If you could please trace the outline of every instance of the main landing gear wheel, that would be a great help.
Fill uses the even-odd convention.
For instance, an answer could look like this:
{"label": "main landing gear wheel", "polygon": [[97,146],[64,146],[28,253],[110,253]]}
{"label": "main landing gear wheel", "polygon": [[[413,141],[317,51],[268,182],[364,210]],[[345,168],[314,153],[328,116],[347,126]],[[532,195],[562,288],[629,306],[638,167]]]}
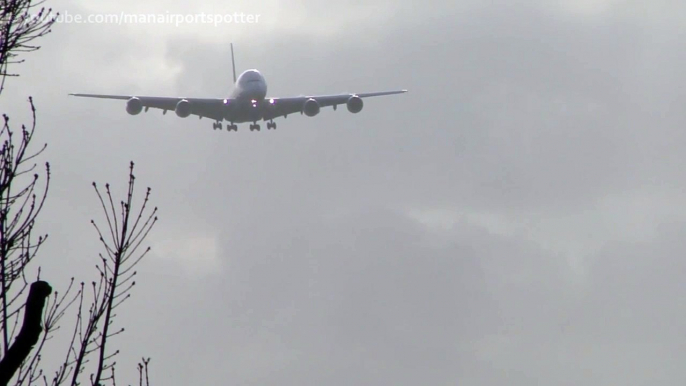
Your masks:
{"label": "main landing gear wheel", "polygon": [[214,122],[213,125],[213,130],[222,130],[222,123],[220,122]]}
{"label": "main landing gear wheel", "polygon": [[253,130],[260,131],[260,125],[255,123],[256,124],[251,124],[250,126],[250,130],[253,131]]}
{"label": "main landing gear wheel", "polygon": [[231,125],[227,125],[227,131],[237,131],[238,128],[237,125],[233,124],[229,124]]}
{"label": "main landing gear wheel", "polygon": [[272,121],[271,121],[267,123],[267,127],[268,131],[270,129],[274,129],[275,131],[276,127],[276,123]]}

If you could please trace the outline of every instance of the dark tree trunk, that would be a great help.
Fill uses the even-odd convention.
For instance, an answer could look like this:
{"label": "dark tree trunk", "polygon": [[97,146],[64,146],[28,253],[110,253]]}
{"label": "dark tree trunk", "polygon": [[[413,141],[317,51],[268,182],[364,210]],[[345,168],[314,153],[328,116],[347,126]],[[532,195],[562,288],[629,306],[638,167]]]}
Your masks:
{"label": "dark tree trunk", "polygon": [[6,386],[21,364],[29,355],[31,351],[37,342],[43,329],[41,324],[42,320],[43,310],[47,297],[51,294],[52,289],[48,283],[44,281],[36,281],[31,285],[25,306],[24,315],[24,320],[21,329],[14,342],[10,347],[6,355],[0,362],[0,386]]}

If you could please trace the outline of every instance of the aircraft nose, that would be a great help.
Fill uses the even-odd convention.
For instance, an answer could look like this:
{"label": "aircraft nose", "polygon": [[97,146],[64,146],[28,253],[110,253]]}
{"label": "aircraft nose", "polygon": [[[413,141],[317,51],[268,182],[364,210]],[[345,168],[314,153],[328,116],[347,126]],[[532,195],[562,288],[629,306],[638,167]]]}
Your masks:
{"label": "aircraft nose", "polygon": [[257,82],[261,81],[261,77],[259,74],[253,73],[246,73],[242,78],[243,81],[247,83],[256,82]]}

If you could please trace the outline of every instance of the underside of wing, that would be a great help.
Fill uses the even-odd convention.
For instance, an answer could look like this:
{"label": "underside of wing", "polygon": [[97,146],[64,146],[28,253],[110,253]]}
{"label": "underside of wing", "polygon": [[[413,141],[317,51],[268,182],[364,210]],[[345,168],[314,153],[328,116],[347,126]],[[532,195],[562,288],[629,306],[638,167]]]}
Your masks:
{"label": "underside of wing", "polygon": [[126,100],[126,111],[132,115],[136,115],[145,109],[146,113],[149,108],[161,109],[165,113],[169,110],[173,110],[180,117],[184,118],[193,115],[210,118],[214,120],[222,120],[224,116],[224,106],[230,100],[215,98],[194,98],[172,97],[161,97],[121,95],[87,94],[68,94],[73,96],[93,98],[122,100]]}
{"label": "underside of wing", "polygon": [[337,106],[345,104],[348,110],[353,113],[357,113],[361,111],[363,107],[362,98],[399,94],[407,92],[407,90],[398,90],[396,91],[388,91],[365,93],[310,96],[306,96],[279,98],[272,98],[265,100],[266,106],[264,119],[267,120],[295,113],[302,113],[311,117],[317,115],[322,107],[333,106],[335,110]]}

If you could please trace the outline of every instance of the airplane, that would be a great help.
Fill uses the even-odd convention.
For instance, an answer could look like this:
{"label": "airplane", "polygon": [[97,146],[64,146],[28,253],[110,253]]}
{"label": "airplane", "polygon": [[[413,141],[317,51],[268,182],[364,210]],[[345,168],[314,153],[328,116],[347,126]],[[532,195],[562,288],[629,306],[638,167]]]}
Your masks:
{"label": "airplane", "polygon": [[156,97],[152,96],[114,95],[71,93],[70,96],[122,100],[126,100],[126,111],[133,116],[138,114],[144,109],[146,113],[151,108],[163,109],[163,114],[170,110],[174,110],[178,117],[185,118],[191,115],[197,115],[201,120],[204,116],[213,120],[213,130],[222,130],[223,121],[228,121],[227,131],[237,131],[237,124],[250,122],[250,131],[260,131],[260,119],[266,122],[267,129],[277,129],[274,119],[282,116],[286,119],[289,114],[301,113],[309,117],[317,116],[322,107],[332,106],[334,111],[340,105],[345,104],[350,113],[359,113],[363,107],[363,98],[404,93],[408,90],[384,91],[378,92],[312,96],[302,96],[279,98],[267,97],[267,84],[264,76],[257,69],[247,69],[237,79],[232,43],[231,46],[231,55],[233,71],[234,88],[227,98]]}

